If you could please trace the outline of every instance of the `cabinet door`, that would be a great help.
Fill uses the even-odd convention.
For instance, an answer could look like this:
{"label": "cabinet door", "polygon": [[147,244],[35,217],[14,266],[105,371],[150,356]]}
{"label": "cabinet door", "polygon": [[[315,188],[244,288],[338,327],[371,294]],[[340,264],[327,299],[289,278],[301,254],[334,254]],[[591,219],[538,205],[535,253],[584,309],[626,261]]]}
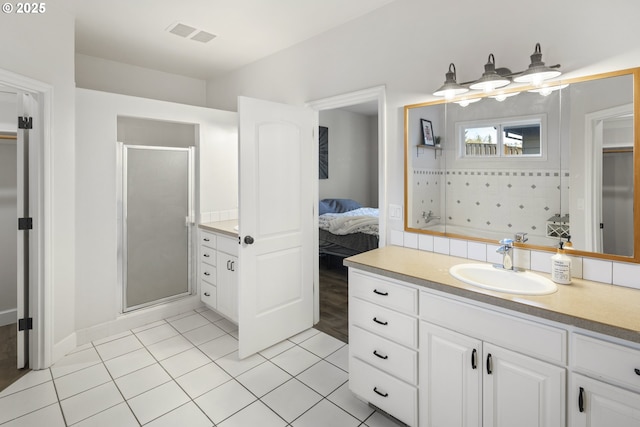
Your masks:
{"label": "cabinet door", "polygon": [[640,426],[640,394],[628,391],[621,388],[588,378],[578,374],[572,374],[569,410],[572,427],[635,427]]}
{"label": "cabinet door", "polygon": [[426,322],[421,322],[420,329],[420,427],[468,427],[481,425],[481,392],[482,370],[481,341]]}
{"label": "cabinet door", "polygon": [[564,369],[539,360],[516,353],[488,343],[484,343],[484,366],[485,370],[483,381],[483,426],[488,427],[551,427],[564,426],[566,417],[565,411],[566,373]]}
{"label": "cabinet door", "polygon": [[238,292],[237,279],[238,257],[222,252],[218,251],[217,256],[217,275],[218,283],[216,284],[217,292],[217,311],[231,320],[237,323],[238,319]]}

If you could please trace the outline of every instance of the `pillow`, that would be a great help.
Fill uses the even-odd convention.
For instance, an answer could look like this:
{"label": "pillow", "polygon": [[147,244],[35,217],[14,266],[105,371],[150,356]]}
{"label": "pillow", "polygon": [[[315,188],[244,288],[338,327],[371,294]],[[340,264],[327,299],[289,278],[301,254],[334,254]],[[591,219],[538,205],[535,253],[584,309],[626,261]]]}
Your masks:
{"label": "pillow", "polygon": [[362,207],[357,201],[350,199],[324,199],[319,202],[319,214],[328,213],[342,213],[361,208]]}

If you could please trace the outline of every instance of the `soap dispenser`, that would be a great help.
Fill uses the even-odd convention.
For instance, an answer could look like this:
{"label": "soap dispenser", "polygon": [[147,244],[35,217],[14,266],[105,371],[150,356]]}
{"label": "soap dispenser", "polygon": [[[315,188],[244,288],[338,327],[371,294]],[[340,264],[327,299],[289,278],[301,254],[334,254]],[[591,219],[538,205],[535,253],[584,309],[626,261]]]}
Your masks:
{"label": "soap dispenser", "polygon": [[551,257],[551,279],[555,282],[559,284],[571,284],[571,258],[566,255],[563,246],[563,242],[561,241],[558,248],[557,253]]}

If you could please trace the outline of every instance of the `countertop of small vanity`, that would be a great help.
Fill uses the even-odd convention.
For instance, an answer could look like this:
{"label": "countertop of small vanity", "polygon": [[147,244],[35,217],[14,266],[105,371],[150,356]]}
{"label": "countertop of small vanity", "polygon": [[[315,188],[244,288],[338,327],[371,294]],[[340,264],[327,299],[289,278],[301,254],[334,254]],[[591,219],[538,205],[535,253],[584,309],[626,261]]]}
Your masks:
{"label": "countertop of small vanity", "polygon": [[[482,289],[467,284],[451,276],[448,271],[451,266],[464,263],[473,263],[473,260],[465,259],[412,249],[394,246],[389,246],[356,255],[345,260],[345,265],[454,295],[577,327],[640,343],[640,290],[611,285],[580,279],[573,279],[571,285],[558,285],[558,291],[550,295],[536,296],[510,294]],[[545,273],[537,273],[543,276],[550,277]]]}
{"label": "countertop of small vanity", "polygon": [[235,220],[217,221],[218,222],[200,223],[198,228],[208,231],[225,235],[232,237],[236,237],[239,235],[239,231],[233,227],[238,227],[238,221],[236,218]]}

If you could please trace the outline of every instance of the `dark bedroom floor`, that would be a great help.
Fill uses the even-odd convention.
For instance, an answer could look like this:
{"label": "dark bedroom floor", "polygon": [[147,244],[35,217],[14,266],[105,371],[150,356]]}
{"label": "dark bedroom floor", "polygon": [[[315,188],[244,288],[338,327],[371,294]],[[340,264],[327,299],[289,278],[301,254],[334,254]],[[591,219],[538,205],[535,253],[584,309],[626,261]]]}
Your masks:
{"label": "dark bedroom floor", "polygon": [[30,370],[28,369],[24,369],[18,370],[16,367],[16,359],[17,355],[16,351],[17,347],[17,338],[16,323],[0,327],[0,392]]}
{"label": "dark bedroom floor", "polygon": [[330,257],[330,259],[321,258],[319,266],[320,308],[320,322],[314,326],[315,328],[348,344],[348,269],[342,265],[342,258],[338,258]]}

